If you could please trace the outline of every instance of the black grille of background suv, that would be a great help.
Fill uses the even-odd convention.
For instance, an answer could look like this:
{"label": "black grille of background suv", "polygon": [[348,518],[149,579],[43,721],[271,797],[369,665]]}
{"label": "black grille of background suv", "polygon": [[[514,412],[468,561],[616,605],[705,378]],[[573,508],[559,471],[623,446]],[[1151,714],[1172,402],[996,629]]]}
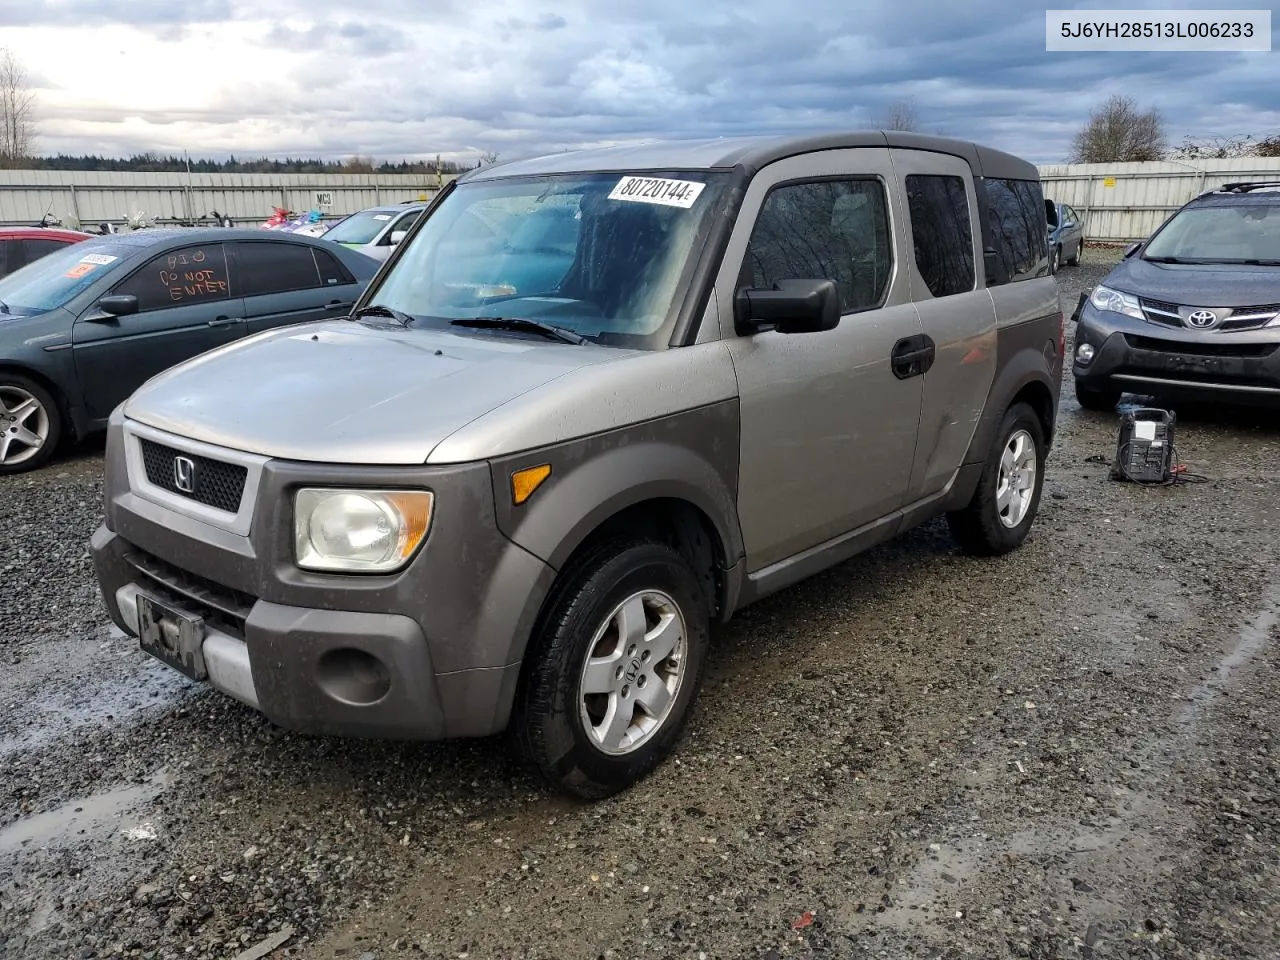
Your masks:
{"label": "black grille of background suv", "polygon": [[[175,495],[184,497],[215,509],[234,514],[239,510],[248,472],[244,466],[222,462],[176,449],[148,439],[140,439],[145,472],[151,484]],[[194,489],[190,493],[177,489],[174,460],[179,457],[185,457],[194,463]]]}

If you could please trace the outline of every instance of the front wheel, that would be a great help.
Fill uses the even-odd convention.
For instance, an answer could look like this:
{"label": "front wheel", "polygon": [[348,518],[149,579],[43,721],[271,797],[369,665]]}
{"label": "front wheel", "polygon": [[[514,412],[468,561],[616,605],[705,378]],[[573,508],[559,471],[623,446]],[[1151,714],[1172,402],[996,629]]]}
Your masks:
{"label": "front wheel", "polygon": [[58,407],[53,397],[40,385],[24,377],[11,374],[0,374],[0,475],[11,474],[35,469],[45,463],[52,455],[58,444],[61,433],[61,423]]}
{"label": "front wheel", "polygon": [[1057,274],[1060,267],[1060,256],[1061,252],[1059,247],[1055,246],[1050,250],[1050,256],[1049,271],[1051,275]]}
{"label": "front wheel", "polygon": [[1077,380],[1075,385],[1076,397],[1082,408],[1086,410],[1107,412],[1114,411],[1122,395],[1121,391],[1111,388],[1088,386]]}
{"label": "front wheel", "polygon": [[584,799],[600,799],[629,787],[649,772],[668,754],[683,727],[699,688],[708,645],[710,606],[697,576],[685,558],[667,545],[623,539],[592,549],[568,571],[529,653],[514,716],[514,739],[522,754],[555,786]]}
{"label": "front wheel", "polygon": [[1042,488],[1046,452],[1043,428],[1036,413],[1026,403],[1016,403],[1006,412],[970,503],[962,509],[948,514],[948,521],[953,537],[964,551],[976,555],[991,555],[1005,553],[1017,547],[1026,539],[1037,512]]}

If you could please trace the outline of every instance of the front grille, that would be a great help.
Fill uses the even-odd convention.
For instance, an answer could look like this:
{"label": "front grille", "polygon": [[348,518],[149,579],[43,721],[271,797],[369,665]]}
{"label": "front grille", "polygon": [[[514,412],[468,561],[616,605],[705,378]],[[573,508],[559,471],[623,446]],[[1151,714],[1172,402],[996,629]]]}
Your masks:
{"label": "front grille", "polygon": [[[147,479],[151,484],[175,495],[182,496],[218,510],[233,514],[239,511],[248,471],[244,466],[224,462],[185,452],[148,439],[140,439],[143,461]],[[190,492],[179,489],[176,476],[175,461],[180,457],[185,457],[193,463],[193,486]]]}
{"label": "front grille", "polygon": [[199,615],[212,625],[237,638],[244,639],[246,620],[255,601],[254,597],[221,585],[176,567],[150,554],[135,548],[127,554],[126,559],[141,576],[140,587],[149,592],[154,592],[178,607]]}
{"label": "front grille", "polygon": [[[1274,303],[1254,306],[1231,308],[1231,315],[1210,332],[1247,330],[1264,327],[1280,314],[1280,304]],[[1138,298],[1144,316],[1149,322],[1162,325],[1181,328],[1185,327],[1178,304],[1146,298]]]}
{"label": "front grille", "polygon": [[1163,353],[1216,357],[1265,359],[1275,352],[1280,345],[1276,344],[1245,344],[1226,342],[1182,341],[1168,341],[1126,334],[1124,338],[1131,348]]}
{"label": "front grille", "polygon": [[1144,315],[1149,322],[1178,327],[1183,326],[1179,311],[1178,304],[1144,298],[1140,298],[1139,302]]}
{"label": "front grille", "polygon": [[1235,330],[1254,329],[1266,326],[1280,314],[1280,304],[1268,304],[1251,307],[1234,308],[1231,316],[1222,322],[1218,329],[1223,330]]}

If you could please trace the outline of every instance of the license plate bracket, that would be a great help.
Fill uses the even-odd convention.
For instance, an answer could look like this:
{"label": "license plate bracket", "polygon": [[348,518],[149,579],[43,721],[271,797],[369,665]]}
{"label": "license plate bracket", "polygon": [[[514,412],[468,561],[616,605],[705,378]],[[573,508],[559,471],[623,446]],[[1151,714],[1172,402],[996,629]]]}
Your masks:
{"label": "license plate bracket", "polygon": [[205,625],[202,618],[185,615],[156,598],[140,593],[137,597],[139,643],[142,650],[194,680],[206,680],[208,675],[201,648],[205,637]]}

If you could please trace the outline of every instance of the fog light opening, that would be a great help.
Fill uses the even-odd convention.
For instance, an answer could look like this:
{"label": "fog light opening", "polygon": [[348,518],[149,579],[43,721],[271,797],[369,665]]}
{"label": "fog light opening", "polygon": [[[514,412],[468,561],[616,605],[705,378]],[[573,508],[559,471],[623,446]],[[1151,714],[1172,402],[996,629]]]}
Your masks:
{"label": "fog light opening", "polygon": [[339,648],[324,652],[319,661],[316,672],[318,685],[329,695],[342,702],[354,705],[372,705],[383,699],[390,691],[391,682],[390,673],[382,661],[368,652],[352,648]]}
{"label": "fog light opening", "polygon": [[1091,345],[1087,343],[1082,343],[1077,346],[1075,354],[1076,360],[1084,365],[1091,362],[1095,355],[1095,348]]}

